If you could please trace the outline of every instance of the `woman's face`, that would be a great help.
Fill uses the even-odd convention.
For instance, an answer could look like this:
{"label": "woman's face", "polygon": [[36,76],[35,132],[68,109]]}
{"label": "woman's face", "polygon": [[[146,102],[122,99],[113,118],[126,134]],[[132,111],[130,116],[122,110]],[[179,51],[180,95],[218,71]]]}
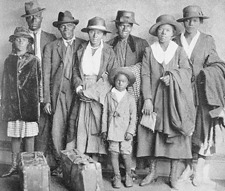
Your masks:
{"label": "woman's face", "polygon": [[96,47],[100,45],[102,38],[103,40],[104,33],[103,31],[96,29],[92,29],[88,31],[89,38],[90,42],[93,47]]}
{"label": "woman's face", "polygon": [[160,26],[159,26],[157,30],[157,35],[159,42],[164,43],[169,42],[172,38],[174,35],[174,29],[172,25],[168,24],[164,24]]}
{"label": "woman's face", "polygon": [[185,32],[186,31],[188,33],[196,33],[201,23],[199,18],[197,17],[195,18],[191,18],[184,21]]}
{"label": "woman's face", "polygon": [[121,92],[125,90],[127,87],[129,83],[129,81],[127,77],[125,76],[127,75],[122,74],[118,74],[115,79],[115,88],[119,91]]}
{"label": "woman's face", "polygon": [[27,45],[28,47],[29,42],[28,38],[22,37],[18,37],[17,38],[16,37],[14,42],[15,46],[15,49],[18,51],[26,51],[27,49]]}

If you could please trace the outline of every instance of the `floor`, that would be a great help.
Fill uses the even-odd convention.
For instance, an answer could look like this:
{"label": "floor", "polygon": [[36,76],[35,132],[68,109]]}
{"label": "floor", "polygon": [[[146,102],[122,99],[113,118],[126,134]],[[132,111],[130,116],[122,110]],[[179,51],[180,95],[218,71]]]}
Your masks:
{"label": "floor", "polygon": [[[159,177],[156,182],[152,184],[145,187],[141,187],[138,185],[140,181],[143,177],[144,176],[143,174],[139,174],[139,178],[134,182],[134,186],[131,188],[127,188],[123,186],[119,189],[113,189],[111,186],[111,173],[109,172],[104,172],[103,174],[103,178],[104,190],[107,191],[115,191],[113,190],[122,191],[172,191],[172,190],[167,183],[169,178],[165,177]],[[180,183],[179,187],[179,191],[225,191],[225,181],[223,180],[216,180],[212,181],[208,181],[204,182],[201,186],[197,187],[193,186],[190,181],[182,182]],[[9,178],[0,178],[0,191],[19,191],[20,189],[19,176],[15,175]],[[62,178],[58,177],[51,177],[50,186],[50,191],[67,191]],[[0,163],[0,174],[1,174],[6,171],[9,167],[8,165],[1,165]]]}

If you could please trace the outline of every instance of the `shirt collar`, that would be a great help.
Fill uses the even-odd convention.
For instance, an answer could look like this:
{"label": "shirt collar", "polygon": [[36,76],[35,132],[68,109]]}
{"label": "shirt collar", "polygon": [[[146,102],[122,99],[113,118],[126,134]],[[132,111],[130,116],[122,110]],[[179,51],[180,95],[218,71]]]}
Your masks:
{"label": "shirt collar", "polygon": [[76,38],[75,39],[75,34],[72,39],[68,40],[67,40],[63,38],[62,38],[65,45],[67,48],[68,42],[71,46],[73,42]]}

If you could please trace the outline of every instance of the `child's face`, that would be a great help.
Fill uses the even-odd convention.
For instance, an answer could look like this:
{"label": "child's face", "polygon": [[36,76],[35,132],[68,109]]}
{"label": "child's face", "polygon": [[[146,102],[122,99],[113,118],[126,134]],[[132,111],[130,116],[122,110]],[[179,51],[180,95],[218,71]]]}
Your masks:
{"label": "child's face", "polygon": [[29,43],[29,42],[28,38],[22,37],[18,37],[16,38],[14,44],[15,42],[15,48],[19,51],[26,51],[27,47]]}
{"label": "child's face", "polygon": [[120,90],[120,92],[125,90],[127,87],[129,83],[129,81],[126,75],[122,74],[118,74],[116,78],[115,79],[115,87],[119,92]]}

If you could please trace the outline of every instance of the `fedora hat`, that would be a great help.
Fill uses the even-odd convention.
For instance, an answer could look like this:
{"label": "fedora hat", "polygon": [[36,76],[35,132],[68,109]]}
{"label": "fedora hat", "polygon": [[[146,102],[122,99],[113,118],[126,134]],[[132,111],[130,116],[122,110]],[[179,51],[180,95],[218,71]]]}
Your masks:
{"label": "fedora hat", "polygon": [[15,31],[14,29],[14,34],[9,37],[9,41],[12,42],[16,39],[14,38],[20,37],[24,37],[30,39],[30,41],[32,44],[34,40],[33,39],[33,38],[29,33],[28,29],[22,26],[23,27],[16,27]]}
{"label": "fedora hat", "polygon": [[117,23],[130,23],[134,24],[139,25],[135,20],[135,13],[131,11],[119,10],[117,13],[116,19],[114,20],[113,21]]}
{"label": "fedora hat", "polygon": [[107,33],[112,33],[106,29],[106,27],[105,20],[103,18],[99,17],[95,17],[89,20],[88,21],[87,27],[80,30],[83,32],[87,32],[92,29],[97,29],[103,31]]}
{"label": "fedora hat", "polygon": [[57,27],[62,24],[69,23],[73,23],[77,25],[79,22],[79,20],[75,19],[74,18],[71,13],[70,11],[67,11],[63,12],[59,12],[58,17],[58,21],[53,22],[53,26],[56,27]]}
{"label": "fedora hat", "polygon": [[169,24],[173,26],[174,26],[174,27],[176,31],[174,35],[179,35],[177,34],[181,33],[182,29],[183,29],[181,24],[177,22],[173,16],[172,15],[168,15],[167,14],[159,16],[156,20],[156,23],[150,28],[149,33],[155,36],[157,36],[157,31],[158,27],[164,24]]}
{"label": "fedora hat", "polygon": [[38,3],[37,0],[32,0],[34,1],[26,2],[25,3],[25,13],[27,13],[21,16],[22,17],[27,17],[33,15],[34,15],[45,10],[45,8],[41,8]]}
{"label": "fedora hat", "polygon": [[183,10],[183,18],[181,18],[176,21],[181,22],[182,22],[188,19],[198,17],[196,18],[208,19],[209,17],[203,15],[203,13],[200,7],[196,5],[190,5],[186,7]]}
{"label": "fedora hat", "polygon": [[110,71],[109,76],[109,80],[110,84],[114,86],[115,84],[115,78],[118,74],[122,74],[126,75],[127,79],[128,77],[129,85],[127,86],[132,86],[136,80],[136,78],[132,71],[127,67],[117,67],[119,68],[115,68]]}

